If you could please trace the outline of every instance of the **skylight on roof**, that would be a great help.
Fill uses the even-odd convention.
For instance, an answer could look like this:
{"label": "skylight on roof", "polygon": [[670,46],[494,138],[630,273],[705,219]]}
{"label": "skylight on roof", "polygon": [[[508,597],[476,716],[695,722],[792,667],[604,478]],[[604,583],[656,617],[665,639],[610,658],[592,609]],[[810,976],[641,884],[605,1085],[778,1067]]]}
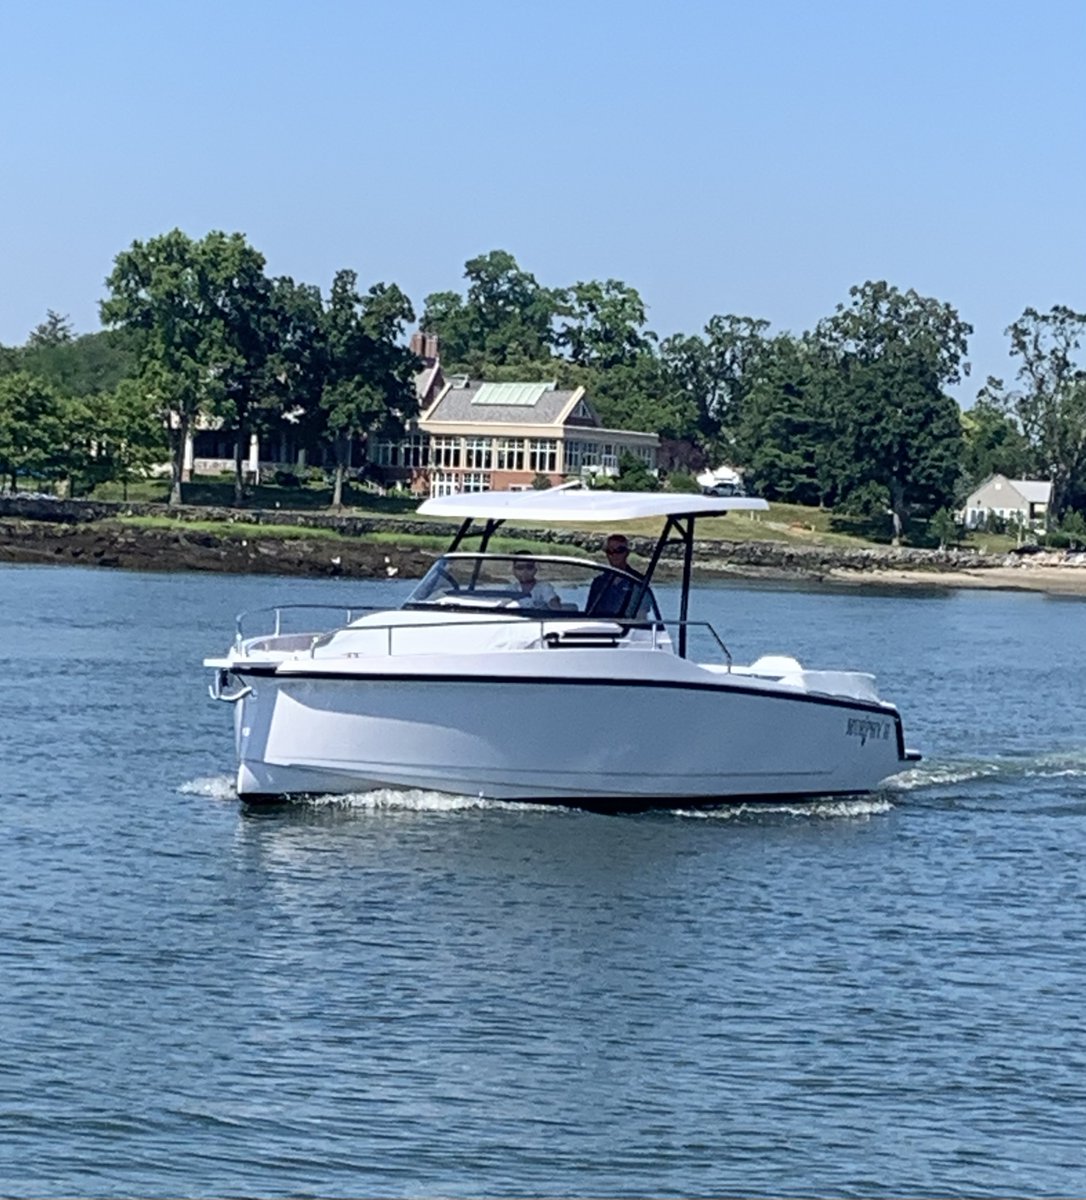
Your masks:
{"label": "skylight on roof", "polygon": [[482,383],[471,399],[471,405],[526,407],[534,407],[546,392],[555,390],[556,385],[555,381],[540,382]]}

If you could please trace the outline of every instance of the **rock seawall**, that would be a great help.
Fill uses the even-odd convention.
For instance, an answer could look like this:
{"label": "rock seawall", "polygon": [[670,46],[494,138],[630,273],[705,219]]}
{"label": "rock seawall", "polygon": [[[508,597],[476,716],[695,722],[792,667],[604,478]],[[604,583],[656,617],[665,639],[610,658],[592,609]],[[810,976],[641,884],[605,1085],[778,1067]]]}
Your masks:
{"label": "rock seawall", "polygon": [[[0,562],[73,562],[134,569],[243,571],[369,577],[393,574],[419,575],[433,556],[412,547],[368,542],[366,534],[420,534],[443,540],[451,535],[452,524],[415,518],[377,517],[290,510],[248,510],[120,502],[52,500],[8,495],[0,498]],[[873,576],[886,572],[948,573],[1023,565],[1019,556],[990,555],[973,551],[809,546],[758,540],[698,540],[695,555],[700,569],[750,577],[819,579],[838,574]],[[167,516],[181,522],[218,522],[272,527],[285,525],[336,532],[346,540],[241,536],[200,531],[141,529],[119,521],[124,516]],[[506,525],[502,535],[582,548],[591,558],[599,555],[602,533],[566,530],[527,530]],[[652,538],[631,537],[634,551],[644,556],[652,552]],[[669,557],[678,558],[679,548],[671,547]]]}

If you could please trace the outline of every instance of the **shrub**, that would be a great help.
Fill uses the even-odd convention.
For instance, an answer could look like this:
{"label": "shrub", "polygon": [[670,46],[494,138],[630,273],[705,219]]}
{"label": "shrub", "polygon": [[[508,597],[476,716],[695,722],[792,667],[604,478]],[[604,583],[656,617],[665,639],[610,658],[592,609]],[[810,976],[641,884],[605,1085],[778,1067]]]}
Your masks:
{"label": "shrub", "polygon": [[667,478],[666,484],[669,491],[683,493],[699,493],[703,490],[694,475],[688,471],[680,469],[671,472]]}
{"label": "shrub", "polygon": [[962,535],[962,530],[951,511],[945,507],[938,510],[930,519],[928,527],[930,535],[938,542],[940,549],[945,549],[949,544],[957,545]]}

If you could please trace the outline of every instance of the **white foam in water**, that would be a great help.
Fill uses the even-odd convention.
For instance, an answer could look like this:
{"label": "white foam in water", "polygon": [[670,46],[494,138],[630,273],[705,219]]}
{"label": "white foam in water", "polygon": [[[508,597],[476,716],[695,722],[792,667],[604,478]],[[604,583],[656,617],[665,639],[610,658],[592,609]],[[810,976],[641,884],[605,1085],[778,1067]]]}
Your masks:
{"label": "white foam in water", "polygon": [[725,820],[746,819],[753,817],[779,816],[827,819],[845,819],[866,818],[886,813],[895,806],[887,795],[874,794],[869,796],[833,800],[815,798],[809,801],[743,803],[712,808],[684,809],[672,810],[673,815],[687,818]]}
{"label": "white foam in water", "polygon": [[545,808],[518,802],[507,802],[476,797],[454,795],[417,789],[401,790],[388,788],[362,793],[320,796],[307,799],[306,804],[318,807],[335,807],[378,812],[408,811],[446,813],[485,809],[512,809]]}
{"label": "white foam in water", "polygon": [[1075,777],[1086,776],[1086,752],[1054,753],[1039,756],[1032,760],[1026,760],[1030,764],[1024,772],[1027,776],[1036,775],[1047,777]]}
{"label": "white foam in water", "polygon": [[1086,777],[1086,753],[1071,753],[1061,752],[1026,757],[965,761],[959,760],[931,761],[922,766],[904,772],[887,781],[886,788],[894,792],[906,792],[928,787],[936,787],[968,783],[980,780],[1004,778],[1029,778]]}
{"label": "white foam in water", "polygon": [[886,783],[886,789],[899,792],[910,791],[925,787],[957,784],[993,776],[1001,773],[998,764],[991,762],[964,762],[949,761],[941,763],[932,762],[920,767],[911,769],[894,776]]}
{"label": "white foam in water", "polygon": [[177,792],[184,794],[203,796],[218,800],[237,800],[234,775],[222,775],[209,777],[200,777],[180,785]]}

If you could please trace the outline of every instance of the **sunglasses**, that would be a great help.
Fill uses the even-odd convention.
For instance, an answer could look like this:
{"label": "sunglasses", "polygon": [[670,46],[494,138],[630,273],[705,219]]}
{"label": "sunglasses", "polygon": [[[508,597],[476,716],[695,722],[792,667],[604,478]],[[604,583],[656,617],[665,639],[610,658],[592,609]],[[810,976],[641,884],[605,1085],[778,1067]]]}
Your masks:
{"label": "sunglasses", "polygon": [[606,549],[607,555],[625,555],[629,553],[629,546],[620,546],[618,547],[610,547]]}

